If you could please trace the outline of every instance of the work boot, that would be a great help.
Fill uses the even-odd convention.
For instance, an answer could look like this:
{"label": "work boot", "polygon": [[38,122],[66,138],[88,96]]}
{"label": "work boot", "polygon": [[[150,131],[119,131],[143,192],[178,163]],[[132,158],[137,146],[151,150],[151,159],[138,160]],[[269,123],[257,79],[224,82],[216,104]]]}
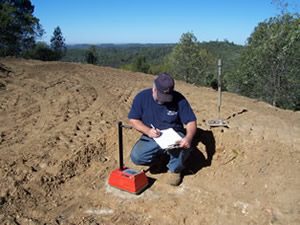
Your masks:
{"label": "work boot", "polygon": [[182,181],[182,177],[180,173],[176,173],[168,172],[166,174],[166,183],[173,186],[179,186]]}

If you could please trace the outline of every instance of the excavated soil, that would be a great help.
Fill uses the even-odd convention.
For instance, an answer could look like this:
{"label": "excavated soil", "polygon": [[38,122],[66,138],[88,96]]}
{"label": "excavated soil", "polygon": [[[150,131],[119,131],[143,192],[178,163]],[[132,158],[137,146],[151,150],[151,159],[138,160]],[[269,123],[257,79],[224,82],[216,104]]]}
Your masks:
{"label": "excavated soil", "polygon": [[[31,225],[50,224],[142,224],[155,225],[180,224],[238,225],[242,224],[277,225],[296,225],[300,223],[300,113],[276,108],[259,101],[224,92],[222,97],[221,117],[227,120],[228,127],[209,128],[206,123],[209,119],[217,119],[217,92],[209,88],[197,87],[180,81],[176,82],[176,89],[183,93],[189,101],[197,116],[198,131],[195,140],[196,149],[188,162],[188,167],[182,183],[179,187],[171,187],[165,183],[165,173],[153,174],[146,172],[151,181],[151,185],[139,195],[132,194],[118,190],[109,186],[107,181],[111,171],[118,167],[118,143],[117,122],[122,121],[128,125],[127,115],[134,96],[142,89],[152,86],[153,76],[149,75],[90,65],[58,62],[45,62],[7,58],[0,61],[0,224],[27,224]],[[135,169],[146,169],[132,164],[129,157],[130,150],[140,134],[132,129],[124,129],[124,164]]]}

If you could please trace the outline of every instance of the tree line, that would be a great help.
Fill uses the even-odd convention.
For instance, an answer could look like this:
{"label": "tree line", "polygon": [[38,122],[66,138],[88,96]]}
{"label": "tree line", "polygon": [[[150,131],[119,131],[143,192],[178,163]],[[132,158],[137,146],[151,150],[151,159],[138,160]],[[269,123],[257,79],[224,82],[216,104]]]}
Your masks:
{"label": "tree line", "polygon": [[38,19],[33,15],[34,7],[30,0],[0,0],[0,56],[13,56],[45,60],[56,60],[91,63],[96,65],[107,66],[153,74],[157,74],[161,72],[171,72],[174,77],[196,85],[216,87],[217,61],[220,57],[223,61],[223,89],[253,98],[260,99],[280,108],[300,110],[300,17],[298,13],[290,13],[287,9],[287,4],[282,1],[277,1],[282,9],[280,14],[261,22],[257,25],[244,46],[224,41],[199,42],[192,32],[183,33],[177,44],[159,44],[141,45],[137,44],[121,45],[85,45],[67,46],[59,25],[54,30],[49,44],[36,41],[45,34]]}
{"label": "tree line", "polygon": [[[84,45],[76,45],[68,46],[68,50],[66,54],[62,59],[63,61],[82,62],[92,63],[97,65],[114,67],[134,71],[155,74],[166,71],[173,73],[177,79],[184,79],[182,76],[185,73],[176,71],[176,63],[174,60],[179,57],[178,52],[174,54],[174,49],[181,48],[180,42],[177,44],[120,44],[116,45],[110,44],[92,45],[94,46]],[[236,65],[236,62],[240,55],[242,50],[245,47],[226,41],[197,42],[193,33],[188,32],[182,35],[182,40],[193,38],[195,42],[192,47],[192,51],[200,51],[204,58],[201,60],[207,64],[198,65],[195,62],[194,69],[200,71],[199,67],[205,72],[205,79],[200,79],[200,74],[188,75],[189,79],[185,79],[185,81],[199,85],[209,85],[213,82],[215,82],[216,66],[215,61],[219,58],[224,58],[224,68],[226,72],[225,74],[233,71]],[[177,64],[184,66],[185,62],[180,62],[180,59],[177,59]],[[192,62],[192,58],[186,61]],[[188,56],[187,51],[183,53]],[[94,62],[90,62],[92,58]]]}
{"label": "tree line", "polygon": [[36,40],[42,37],[45,32],[44,31],[38,19],[33,15],[34,7],[30,0],[0,0],[0,56],[14,56],[44,60],[60,60],[65,55],[66,51],[65,39],[59,26],[55,28],[50,41],[50,46],[44,42],[37,42]]}

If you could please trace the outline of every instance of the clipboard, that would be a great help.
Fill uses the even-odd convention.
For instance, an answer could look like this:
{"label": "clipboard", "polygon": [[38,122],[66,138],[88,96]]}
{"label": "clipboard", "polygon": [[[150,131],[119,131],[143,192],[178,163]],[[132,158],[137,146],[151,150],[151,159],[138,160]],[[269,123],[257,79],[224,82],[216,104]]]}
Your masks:
{"label": "clipboard", "polygon": [[159,146],[163,149],[168,150],[176,148],[180,148],[179,147],[178,141],[179,143],[182,139],[182,137],[172,128],[167,128],[169,129],[160,130],[161,134],[159,137],[155,138],[153,138]]}

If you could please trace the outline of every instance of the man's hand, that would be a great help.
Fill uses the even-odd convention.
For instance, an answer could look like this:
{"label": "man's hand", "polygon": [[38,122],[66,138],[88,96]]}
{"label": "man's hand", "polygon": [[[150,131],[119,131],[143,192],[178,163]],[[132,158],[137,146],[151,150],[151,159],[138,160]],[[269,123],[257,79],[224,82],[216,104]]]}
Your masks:
{"label": "man's hand", "polygon": [[161,134],[160,130],[155,128],[150,128],[148,134],[147,135],[151,138],[156,138],[160,136]]}
{"label": "man's hand", "polygon": [[197,129],[197,126],[196,121],[192,121],[187,124],[186,125],[186,135],[180,142],[180,147],[183,148],[190,148],[192,143],[192,141]]}
{"label": "man's hand", "polygon": [[188,138],[189,137],[184,137],[184,139],[183,137],[179,143],[181,149],[182,148],[186,148],[186,149],[191,147],[191,145],[192,139]]}
{"label": "man's hand", "polygon": [[156,128],[151,128],[147,126],[140,120],[135,119],[131,119],[129,120],[131,124],[135,129],[148,136],[151,138],[155,138],[160,136],[161,134],[160,130]]}

